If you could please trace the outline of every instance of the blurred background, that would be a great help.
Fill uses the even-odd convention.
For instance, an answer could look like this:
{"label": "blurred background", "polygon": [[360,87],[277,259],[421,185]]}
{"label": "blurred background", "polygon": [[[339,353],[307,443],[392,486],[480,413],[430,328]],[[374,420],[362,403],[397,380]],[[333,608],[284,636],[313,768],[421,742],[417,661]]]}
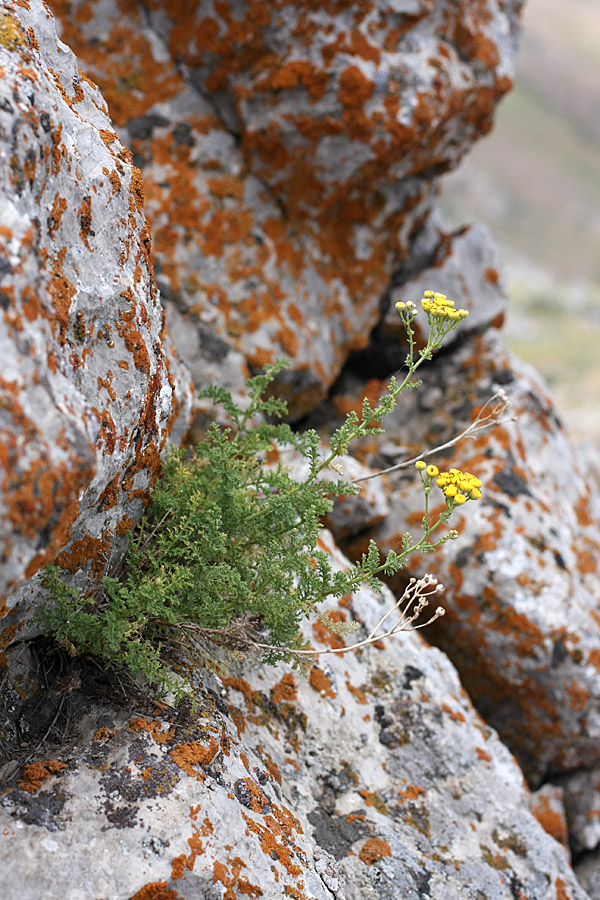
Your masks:
{"label": "blurred background", "polygon": [[450,225],[457,226],[473,220],[484,221],[501,247],[508,283],[510,303],[506,332],[510,349],[545,375],[556,400],[558,410],[575,440],[592,440],[600,447],[600,0],[526,0],[523,13],[523,33],[517,63],[515,88],[500,105],[493,133],[478,144],[457,171],[444,180],[442,205]]}

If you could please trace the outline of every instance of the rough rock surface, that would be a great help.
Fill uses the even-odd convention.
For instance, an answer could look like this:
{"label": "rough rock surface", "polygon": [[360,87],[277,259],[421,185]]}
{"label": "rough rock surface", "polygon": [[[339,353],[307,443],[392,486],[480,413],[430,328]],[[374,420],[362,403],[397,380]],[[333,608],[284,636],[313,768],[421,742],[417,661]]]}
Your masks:
{"label": "rough rock surface", "polygon": [[[413,634],[403,634],[383,650],[374,647],[360,654],[321,657],[305,678],[286,667],[257,667],[250,659],[221,678],[205,675],[198,691],[199,710],[191,719],[169,717],[164,709],[150,716],[119,713],[104,700],[70,731],[70,743],[28,763],[2,801],[3,895],[8,900],[36,900],[43,898],[125,900],[154,898],[220,900],[246,897],[355,900],[479,900],[484,897],[500,900],[587,900],[570,869],[565,849],[546,833],[530,811],[528,791],[514,759],[472,707],[448,658]],[[338,613],[358,616],[369,630],[393,601],[387,590],[381,598],[365,588],[355,598],[350,611],[344,601]],[[339,642],[317,626],[312,637],[315,647]],[[324,542],[337,566],[346,564],[325,533]]]}
{"label": "rough rock surface", "polygon": [[[8,598],[1,613],[25,598],[29,604],[36,590],[29,581],[21,592],[13,590],[59,554],[58,564],[71,573],[83,566],[100,573],[136,517],[170,431],[181,429],[190,400],[189,379],[162,343],[163,319],[151,262],[151,239],[144,215],[141,175],[113,130],[100,92],[82,73],[71,50],[57,39],[52,16],[39,0],[7,1],[0,12],[0,422],[1,433],[0,532],[1,557],[0,598]],[[1,633],[0,650],[15,636],[15,620]]]}
{"label": "rough rock surface", "polygon": [[490,130],[496,101],[511,87],[518,14],[522,1],[462,3],[413,0],[390,5],[382,0],[366,0],[358,5],[337,0],[324,4],[301,2],[183,3],[56,0],[51,4],[63,26],[63,36],[102,89],[121,136],[143,171],[159,281],[168,310],[174,305],[182,351],[196,379],[211,373],[241,387],[245,360],[252,369],[281,355],[292,359],[292,366],[280,379],[280,390],[288,392],[291,416],[297,418],[313,407],[334,381],[350,351],[365,347],[394,274],[410,261],[414,242],[429,214],[435,176],[455,166],[475,139]]}
{"label": "rough rock surface", "polygon": [[561,786],[564,796],[564,803],[569,826],[570,839],[574,850],[578,852],[593,850],[600,848],[600,767],[597,766],[587,770],[580,770],[570,774],[561,779]]}
{"label": "rough rock surface", "polygon": [[[442,625],[433,627],[429,636],[448,653],[484,719],[496,727],[534,784],[553,773],[596,764],[600,757],[600,621],[596,607],[600,589],[599,496],[552,408],[551,399],[534,371],[508,356],[499,333],[492,330],[461,344],[449,355],[442,354],[422,373],[423,387],[406,397],[386,427],[385,446],[403,446],[410,457],[446,441],[467,427],[494,391],[504,387],[512,402],[515,421],[502,424],[431,458],[442,470],[453,466],[473,473],[484,482],[482,501],[468,503],[452,517],[462,537],[434,554],[411,558],[410,574],[432,571],[448,588],[447,614]],[[383,548],[396,546],[406,528],[418,533],[423,512],[422,487],[413,468],[399,476],[390,498],[391,514],[371,534]],[[366,449],[364,460],[375,467],[381,462],[376,439]],[[442,495],[436,487],[431,502],[432,517],[444,507]],[[364,549],[364,537],[352,546],[352,556]]]}

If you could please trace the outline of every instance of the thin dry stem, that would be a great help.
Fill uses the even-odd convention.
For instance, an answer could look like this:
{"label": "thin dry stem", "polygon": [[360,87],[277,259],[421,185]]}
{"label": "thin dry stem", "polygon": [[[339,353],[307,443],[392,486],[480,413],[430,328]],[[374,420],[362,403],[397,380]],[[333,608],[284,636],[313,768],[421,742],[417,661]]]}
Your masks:
{"label": "thin dry stem", "polygon": [[[424,608],[428,606],[430,597],[443,591],[443,587],[432,575],[428,574],[418,580],[412,576],[404,592],[394,605],[382,617],[364,640],[339,648],[309,649],[295,649],[263,643],[250,635],[257,633],[251,622],[245,619],[221,628],[206,628],[190,623],[173,624],[157,619],[152,620],[156,625],[188,631],[200,636],[207,636],[216,643],[231,649],[247,650],[251,648],[267,651],[279,652],[296,656],[318,656],[328,654],[336,654],[354,651],[407,630],[416,630],[427,626],[445,614],[445,610],[441,607],[436,608],[435,613],[425,622],[414,625]],[[399,618],[395,625],[382,633],[378,633],[386,621],[395,612],[399,612]]]}
{"label": "thin dry stem", "polygon": [[[422,452],[412,458],[366,476],[353,479],[350,483],[357,484],[410,466],[419,460],[431,456],[455,445],[463,439],[472,438],[478,433],[486,429],[499,424],[515,421],[515,417],[500,420],[499,416],[510,407],[510,401],[503,389],[498,389],[486,402],[473,422],[463,431],[450,440],[431,449]],[[489,408],[494,404],[493,408]]]}

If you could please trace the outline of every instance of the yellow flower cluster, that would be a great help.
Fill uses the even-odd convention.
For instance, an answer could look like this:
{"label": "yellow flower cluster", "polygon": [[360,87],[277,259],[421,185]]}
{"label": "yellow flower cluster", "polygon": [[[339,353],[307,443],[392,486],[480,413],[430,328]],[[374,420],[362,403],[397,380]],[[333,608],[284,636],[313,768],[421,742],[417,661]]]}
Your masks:
{"label": "yellow flower cluster", "polygon": [[482,482],[471,474],[452,467],[448,472],[442,472],[436,480],[436,484],[440,487],[447,499],[451,499],[458,505],[465,503],[468,499],[477,500],[481,498],[482,494],[480,490]]}
{"label": "yellow flower cluster", "polygon": [[457,505],[461,505],[469,499],[476,500],[480,499],[482,495],[480,490],[482,482],[469,473],[453,468],[446,472],[440,473],[438,468],[434,465],[428,465],[422,460],[415,462],[415,468],[426,475],[430,479],[436,479],[436,483],[440,488],[448,500],[452,500]]}
{"label": "yellow flower cluster", "polygon": [[442,293],[426,290],[420,304],[424,311],[434,317],[442,319],[459,320],[466,318],[469,314],[466,309],[454,309],[454,301],[447,299],[446,295]]}

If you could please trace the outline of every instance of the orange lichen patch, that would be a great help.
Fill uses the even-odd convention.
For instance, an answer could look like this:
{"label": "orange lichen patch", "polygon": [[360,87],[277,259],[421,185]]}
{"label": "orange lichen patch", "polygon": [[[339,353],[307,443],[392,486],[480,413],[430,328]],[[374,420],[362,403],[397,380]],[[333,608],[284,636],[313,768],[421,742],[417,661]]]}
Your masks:
{"label": "orange lichen patch", "polygon": [[132,530],[134,526],[134,521],[132,516],[128,515],[124,515],[115,527],[115,534],[120,535],[124,535],[129,534]]}
{"label": "orange lichen patch", "polygon": [[401,803],[408,801],[415,801],[420,795],[425,793],[425,789],[414,785],[409,785],[403,790],[399,790],[398,794]]}
{"label": "orange lichen patch", "polygon": [[[253,884],[245,878],[240,875],[241,869],[246,867],[244,862],[238,856],[226,865],[216,860],[213,864],[213,884],[219,882],[227,888],[222,900],[236,900],[236,894],[233,889],[236,887],[238,892],[252,898],[257,898],[263,896],[263,892],[259,886]],[[228,868],[231,867],[231,874]]]}
{"label": "orange lichen patch", "polygon": [[466,720],[464,716],[460,711],[454,710],[447,704],[442,704],[443,711],[447,713],[452,720],[456,722],[464,723]]}
{"label": "orange lichen patch", "polygon": [[378,862],[385,857],[392,857],[391,848],[387,842],[376,838],[368,839],[359,852],[359,857],[365,865],[372,865]]}
{"label": "orange lichen patch", "polygon": [[282,782],[281,775],[277,764],[269,753],[258,743],[256,749],[259,754],[261,759],[265,765],[270,775],[277,783],[281,784]]}
{"label": "orange lichen patch", "polygon": [[148,720],[140,717],[131,719],[127,724],[128,730],[135,733],[144,731],[151,735],[156,744],[162,744],[173,739],[175,735],[175,729],[171,728],[163,729],[166,724],[158,720]]}
{"label": "orange lichen patch", "polygon": [[138,212],[142,212],[144,205],[144,185],[141,170],[135,166],[131,166],[131,175],[130,190],[134,200],[135,206]]}
{"label": "orange lichen patch", "polygon": [[573,710],[580,712],[586,708],[590,700],[590,695],[588,691],[583,688],[575,681],[571,681],[564,686],[570,698],[570,705]]}
{"label": "orange lichen patch", "polygon": [[323,696],[335,699],[336,695],[332,688],[332,681],[327,677],[322,669],[315,665],[310,669],[309,682],[312,688]]}
{"label": "orange lichen patch", "polygon": [[40,317],[46,317],[46,314],[41,304],[39,297],[30,285],[26,285],[22,292],[22,306],[23,314],[28,321],[31,322]]}
{"label": "orange lichen patch", "polygon": [[475,752],[478,758],[483,761],[491,762],[492,758],[490,754],[482,748],[477,747]]}
{"label": "orange lichen patch", "polygon": [[222,681],[225,687],[231,688],[243,694],[244,697],[249,710],[253,711],[256,708],[253,699],[253,692],[251,687],[248,682],[243,679],[234,677],[223,677]]}
{"label": "orange lichen patch", "polygon": [[135,367],[144,373],[149,375],[151,366],[149,353],[144,338],[134,322],[135,321],[126,321],[116,326],[125,343],[127,350],[132,354]]}
{"label": "orange lichen patch", "polygon": [[555,881],[556,896],[556,900],[572,900],[572,896],[570,892],[568,893],[566,889],[566,885],[564,881],[558,876]]}
{"label": "orange lichen patch", "polygon": [[297,687],[292,673],[286,673],[278,683],[271,688],[271,698],[274,703],[278,704],[284,701],[291,702],[295,702],[297,698]]}
{"label": "orange lichen patch", "polygon": [[91,562],[92,571],[98,573],[102,572],[107,561],[110,544],[109,539],[94,538],[86,534],[85,537],[72,543],[69,549],[64,550],[56,557],[56,565],[72,573],[82,568],[86,563]]}
{"label": "orange lichen patch", "polygon": [[568,846],[568,831],[566,819],[564,813],[557,809],[553,809],[549,797],[542,794],[538,796],[532,795],[530,803],[532,813],[547,833],[566,847]]}
{"label": "orange lichen patch", "polygon": [[89,237],[94,235],[92,228],[92,218],[91,195],[87,195],[83,197],[78,213],[80,224],[80,236],[86,248],[91,252],[93,251],[89,244]]}
{"label": "orange lichen patch", "polygon": [[163,881],[148,883],[133,895],[130,896],[129,900],[185,900],[179,896],[177,891],[168,889],[167,882]]}
{"label": "orange lichen patch", "polygon": [[[277,859],[290,875],[297,876],[302,873],[302,867],[292,862],[289,838],[285,837],[283,830],[272,816],[265,816],[266,827],[261,825],[243,812],[241,813],[247,825],[247,833],[251,832],[257,835],[263,852],[273,859]],[[277,837],[282,837],[282,841],[278,842]]]}
{"label": "orange lichen patch", "polygon": [[67,248],[63,247],[56,258],[51,263],[51,274],[47,289],[55,311],[55,321],[58,327],[58,340],[61,345],[65,343],[65,333],[68,325],[71,302],[76,293],[76,288],[63,273],[62,268]]}
{"label": "orange lichen patch", "polygon": [[19,788],[29,793],[34,793],[40,789],[45,780],[53,774],[66,768],[66,764],[60,762],[55,760],[51,760],[46,762],[39,761],[25,766],[20,780],[18,784]]}
{"label": "orange lichen patch", "polygon": [[57,192],[50,212],[47,219],[47,224],[49,236],[53,237],[61,222],[63,214],[67,208],[67,201],[63,198]]}
{"label": "orange lichen patch", "polygon": [[354,687],[348,679],[346,679],[346,685],[348,689],[357,702],[362,705],[366,704],[367,700],[365,695],[363,691],[359,688]]}
{"label": "orange lichen patch", "polygon": [[116,729],[109,729],[105,727],[97,730],[92,737],[92,741],[97,742],[102,742],[108,740],[114,736],[116,732]]}
{"label": "orange lichen patch", "polygon": [[301,86],[305,88],[313,102],[320,100],[326,92],[329,76],[328,72],[319,70],[314,64],[306,60],[294,60],[288,62],[281,67],[273,70],[272,74],[255,83],[255,89],[262,92],[266,92],[295,89]]}
{"label": "orange lichen patch", "polygon": [[195,777],[199,780],[203,780],[203,776],[199,773],[195,767],[199,766],[203,767],[209,764],[213,760],[219,749],[218,744],[211,736],[208,747],[198,742],[191,742],[178,745],[170,751],[171,757],[176,764],[191,777]]}

